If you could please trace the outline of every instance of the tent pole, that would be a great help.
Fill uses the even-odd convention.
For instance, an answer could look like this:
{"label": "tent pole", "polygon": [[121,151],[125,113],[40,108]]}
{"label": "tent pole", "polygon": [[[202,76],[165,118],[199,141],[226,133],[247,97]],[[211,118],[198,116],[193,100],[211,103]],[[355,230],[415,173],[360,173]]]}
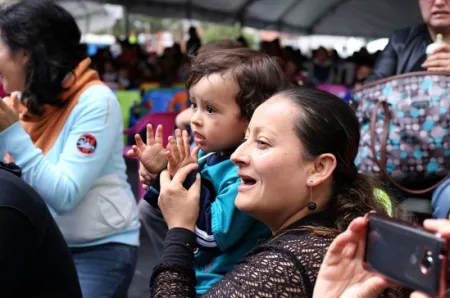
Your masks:
{"label": "tent pole", "polygon": [[86,6],[85,0],[82,0],[81,4],[83,7],[85,11],[86,16],[87,16],[85,20],[84,28],[85,34],[88,34],[90,30],[90,25],[91,17],[89,12],[88,11],[87,4]]}
{"label": "tent pole", "polygon": [[129,9],[128,5],[124,5],[123,8],[124,26],[124,34],[126,38],[128,38],[130,31],[130,22]]}

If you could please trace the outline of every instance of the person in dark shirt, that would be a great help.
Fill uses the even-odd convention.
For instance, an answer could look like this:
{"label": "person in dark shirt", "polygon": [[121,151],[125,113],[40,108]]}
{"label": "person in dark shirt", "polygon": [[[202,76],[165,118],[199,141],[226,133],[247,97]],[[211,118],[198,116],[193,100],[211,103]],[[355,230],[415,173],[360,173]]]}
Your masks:
{"label": "person in dark shirt", "polygon": [[197,55],[197,53],[201,46],[201,40],[198,35],[197,30],[195,27],[190,27],[188,32],[190,37],[189,38],[186,45],[186,53],[189,55],[193,55],[193,56]]}
{"label": "person in dark shirt", "polygon": [[[379,57],[371,75],[364,84],[396,75],[419,71],[424,71],[446,73],[450,73],[450,0],[418,0],[419,5],[423,20],[423,24],[400,30],[393,33],[388,44]],[[450,214],[450,179],[447,179],[433,191],[432,196],[433,217],[438,218],[448,218]],[[442,35],[444,44],[440,45],[427,57],[426,50],[428,45],[436,41],[438,33]],[[424,188],[436,183],[436,181],[424,182]]]}
{"label": "person in dark shirt", "polygon": [[[389,43],[383,51],[378,59],[371,76],[367,79],[366,83],[400,74],[417,71],[427,71],[450,72],[450,0],[418,0],[420,9],[424,23],[394,32],[390,38]],[[435,41],[438,34],[442,34],[445,43],[439,47],[427,58],[426,51],[427,46]]]}
{"label": "person in dark shirt", "polygon": [[75,266],[65,241],[46,205],[41,198],[29,185],[19,178],[21,174],[20,168],[12,164],[0,163],[0,294],[1,298],[16,298],[20,297],[35,298],[81,298],[82,296]]}

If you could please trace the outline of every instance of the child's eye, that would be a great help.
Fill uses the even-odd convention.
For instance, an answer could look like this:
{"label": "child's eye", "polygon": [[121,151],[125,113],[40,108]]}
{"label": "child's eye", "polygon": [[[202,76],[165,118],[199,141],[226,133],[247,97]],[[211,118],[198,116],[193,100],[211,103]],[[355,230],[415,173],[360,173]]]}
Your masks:
{"label": "child's eye", "polygon": [[210,113],[215,113],[215,111],[212,107],[208,106],[207,108],[207,112]]}
{"label": "child's eye", "polygon": [[191,107],[194,109],[198,108],[197,107],[197,104],[195,103],[191,103]]}

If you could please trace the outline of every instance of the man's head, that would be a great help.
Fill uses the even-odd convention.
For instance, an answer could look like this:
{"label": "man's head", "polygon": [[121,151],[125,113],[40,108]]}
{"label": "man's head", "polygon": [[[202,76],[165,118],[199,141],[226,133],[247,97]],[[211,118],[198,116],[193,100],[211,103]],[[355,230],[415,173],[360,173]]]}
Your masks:
{"label": "man's head", "polygon": [[249,121],[255,109],[262,103],[278,91],[287,87],[288,83],[277,63],[271,58],[259,52],[246,48],[237,48],[227,49],[213,48],[207,51],[201,51],[191,62],[186,85],[189,91],[194,111],[191,121],[191,126],[197,141],[203,151],[224,151],[233,149],[238,146],[243,139]]}
{"label": "man's head", "polygon": [[436,34],[445,32],[450,31],[450,0],[418,0],[423,20]]}

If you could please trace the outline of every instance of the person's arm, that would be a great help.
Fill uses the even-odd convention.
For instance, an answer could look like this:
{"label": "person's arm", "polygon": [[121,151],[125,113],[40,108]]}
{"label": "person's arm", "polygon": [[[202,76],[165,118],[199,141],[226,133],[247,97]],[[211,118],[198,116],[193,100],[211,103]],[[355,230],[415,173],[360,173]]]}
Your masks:
{"label": "person's arm", "polygon": [[395,33],[390,39],[387,45],[380,55],[372,71],[372,73],[369,77],[364,83],[367,83],[392,76],[396,74],[398,55],[396,48],[394,47],[395,39]]}
{"label": "person's arm", "polygon": [[23,294],[24,278],[28,271],[28,267],[32,264],[32,256],[38,251],[37,240],[34,227],[31,223],[21,212],[15,209],[3,206],[0,210],[0,291],[2,297],[21,297]]}
{"label": "person's arm", "polygon": [[[298,262],[294,262],[291,255],[281,250],[260,249],[259,251],[247,257],[237,265],[219,282],[202,297],[224,298],[229,297],[252,297],[263,293],[271,297],[292,297],[308,297],[308,282],[300,271],[302,265]],[[162,261],[153,271],[150,284],[150,297],[169,297],[190,298],[195,297],[195,273],[193,269],[194,258],[191,246],[195,241],[195,233],[184,229],[171,229],[166,237]],[[271,286],[267,286],[270,282]]]}
{"label": "person's arm", "polygon": [[[70,123],[65,124],[71,128],[69,130],[63,129],[64,134],[59,137],[64,139],[58,162],[54,165],[43,154],[41,150],[36,148],[30,138],[21,125],[17,123],[0,133],[0,144],[14,159],[15,163],[22,168],[24,180],[34,188],[43,198],[48,205],[59,214],[65,213],[75,207],[88,191],[110,157],[111,151],[116,150],[117,138],[121,134],[123,125],[119,103],[110,89],[103,86],[93,86],[84,92],[79,101],[72,112],[76,117],[69,117]],[[77,147],[77,143],[83,134],[89,134],[94,136],[96,140],[96,149],[90,154],[82,153]],[[56,151],[60,148],[52,148]]]}
{"label": "person's arm", "polygon": [[196,246],[196,235],[190,230],[182,228],[174,228],[169,230],[164,241],[164,248],[160,263],[153,270],[150,282],[150,297],[195,297],[196,292],[195,289],[196,281],[194,268],[194,250]]}

